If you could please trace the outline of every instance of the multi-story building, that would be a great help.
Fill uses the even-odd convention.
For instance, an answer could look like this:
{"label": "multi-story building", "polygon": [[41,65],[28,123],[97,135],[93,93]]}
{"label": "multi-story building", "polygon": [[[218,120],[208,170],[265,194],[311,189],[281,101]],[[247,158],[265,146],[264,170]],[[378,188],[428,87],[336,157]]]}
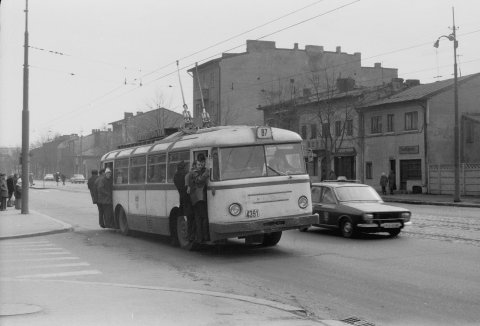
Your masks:
{"label": "multi-story building", "polygon": [[[363,105],[359,108],[360,154],[361,165],[359,178],[366,183],[378,188],[381,172],[395,171],[397,188],[401,191],[412,191],[413,187],[432,193],[452,193],[454,188],[453,178],[455,113],[454,104],[454,80],[450,79],[433,83],[415,86],[386,98]],[[460,130],[460,161],[463,165],[461,178],[462,194],[480,194],[480,73],[458,78],[458,106]]]}
{"label": "multi-story building", "polygon": [[260,106],[266,106],[293,100],[300,97],[306,97],[319,91],[323,91],[335,88],[338,79],[343,80],[345,88],[353,81],[356,87],[370,87],[387,83],[397,76],[397,69],[383,67],[378,62],[372,67],[361,67],[361,53],[349,54],[341,51],[340,46],[334,51],[325,51],[322,46],[306,45],[304,49],[300,49],[297,43],[292,49],[276,48],[275,42],[269,41],[248,40],[246,44],[246,53],[224,54],[219,58],[206,62],[193,69],[189,70],[193,75],[194,90],[193,97],[193,113],[196,123],[200,123],[203,97],[206,110],[210,115],[213,123],[217,125],[236,124],[259,125],[264,124],[263,112],[256,109]]}
{"label": "multi-story building", "polygon": [[157,138],[160,139],[178,130],[183,124],[183,116],[180,114],[164,108],[157,109],[145,112],[139,112],[135,115],[129,112],[124,112],[124,119],[112,122],[111,122],[113,134],[112,147],[115,148],[122,145],[134,143],[144,140]]}

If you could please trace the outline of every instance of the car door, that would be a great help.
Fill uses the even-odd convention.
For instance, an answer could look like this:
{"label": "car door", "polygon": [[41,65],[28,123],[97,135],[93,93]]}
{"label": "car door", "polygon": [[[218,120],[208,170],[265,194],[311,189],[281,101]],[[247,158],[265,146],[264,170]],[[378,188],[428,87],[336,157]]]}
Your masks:
{"label": "car door", "polygon": [[321,214],[319,211],[319,218],[320,224],[332,226],[337,226],[337,201],[334,192],[332,188],[327,186],[321,186],[321,196],[320,200],[321,210]]}

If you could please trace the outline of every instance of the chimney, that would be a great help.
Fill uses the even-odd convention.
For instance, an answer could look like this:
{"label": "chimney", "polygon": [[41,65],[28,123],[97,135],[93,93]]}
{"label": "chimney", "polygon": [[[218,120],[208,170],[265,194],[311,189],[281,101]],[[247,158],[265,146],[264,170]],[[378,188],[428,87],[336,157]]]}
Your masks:
{"label": "chimney", "polygon": [[378,63],[374,63],[374,68],[381,68],[381,63],[377,62]]}
{"label": "chimney", "polygon": [[336,53],[341,53],[341,46],[337,46],[336,49]]}
{"label": "chimney", "polygon": [[395,91],[401,90],[403,87],[403,83],[404,79],[402,78],[392,78],[391,85],[392,85],[392,89]]}
{"label": "chimney", "polygon": [[144,113],[141,111],[137,111],[137,116],[141,115]]}
{"label": "chimney", "polygon": [[129,118],[133,117],[133,113],[129,112],[124,112],[124,118],[125,120]]}
{"label": "chimney", "polygon": [[405,83],[407,87],[411,87],[420,85],[420,80],[416,79],[407,79],[405,82]]}
{"label": "chimney", "polygon": [[297,50],[298,50],[298,43],[294,43],[294,48],[292,49]]}

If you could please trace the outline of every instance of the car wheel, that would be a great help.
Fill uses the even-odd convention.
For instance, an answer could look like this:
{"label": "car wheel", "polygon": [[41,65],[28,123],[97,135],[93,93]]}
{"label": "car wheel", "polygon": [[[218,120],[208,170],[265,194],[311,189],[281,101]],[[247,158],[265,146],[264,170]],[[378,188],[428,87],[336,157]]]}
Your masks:
{"label": "car wheel", "polygon": [[307,227],[303,227],[305,228],[300,228],[299,231],[302,232],[307,232],[309,228]]}
{"label": "car wheel", "polygon": [[391,237],[396,237],[401,231],[401,229],[395,229],[393,230],[389,230],[388,232]]}
{"label": "car wheel", "polygon": [[120,232],[124,235],[129,235],[131,231],[130,230],[126,216],[126,215],[123,209],[120,209],[119,214],[119,226]]}
{"label": "car wheel", "polygon": [[178,215],[176,219],[176,233],[179,246],[183,249],[186,249],[191,251],[197,249],[198,245],[195,241],[192,241],[188,239],[188,226],[187,217],[182,215]]}
{"label": "car wheel", "polygon": [[356,235],[356,231],[354,226],[352,222],[349,218],[344,218],[341,223],[340,228],[341,233],[343,237],[348,238],[352,238]]}
{"label": "car wheel", "polygon": [[262,245],[266,247],[270,246],[274,246],[280,241],[282,234],[281,230],[280,232],[278,232],[268,233],[264,235],[264,239],[262,243]]}

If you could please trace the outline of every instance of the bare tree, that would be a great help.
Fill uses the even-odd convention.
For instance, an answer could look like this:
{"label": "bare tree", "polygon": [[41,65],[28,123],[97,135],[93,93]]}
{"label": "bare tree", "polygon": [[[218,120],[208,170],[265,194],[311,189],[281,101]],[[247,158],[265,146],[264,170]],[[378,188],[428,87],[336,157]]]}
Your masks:
{"label": "bare tree", "polygon": [[[335,73],[328,75],[325,68],[325,74],[313,73],[310,80],[312,86],[314,102],[315,103],[314,110],[315,114],[319,121],[321,126],[321,139],[325,154],[325,172],[332,171],[332,158],[336,156],[344,147],[347,144],[347,136],[353,136],[354,120],[356,116],[355,107],[358,101],[358,96],[352,96],[348,87],[339,90],[337,83],[338,79],[335,78]],[[352,142],[348,142],[351,147]]]}

